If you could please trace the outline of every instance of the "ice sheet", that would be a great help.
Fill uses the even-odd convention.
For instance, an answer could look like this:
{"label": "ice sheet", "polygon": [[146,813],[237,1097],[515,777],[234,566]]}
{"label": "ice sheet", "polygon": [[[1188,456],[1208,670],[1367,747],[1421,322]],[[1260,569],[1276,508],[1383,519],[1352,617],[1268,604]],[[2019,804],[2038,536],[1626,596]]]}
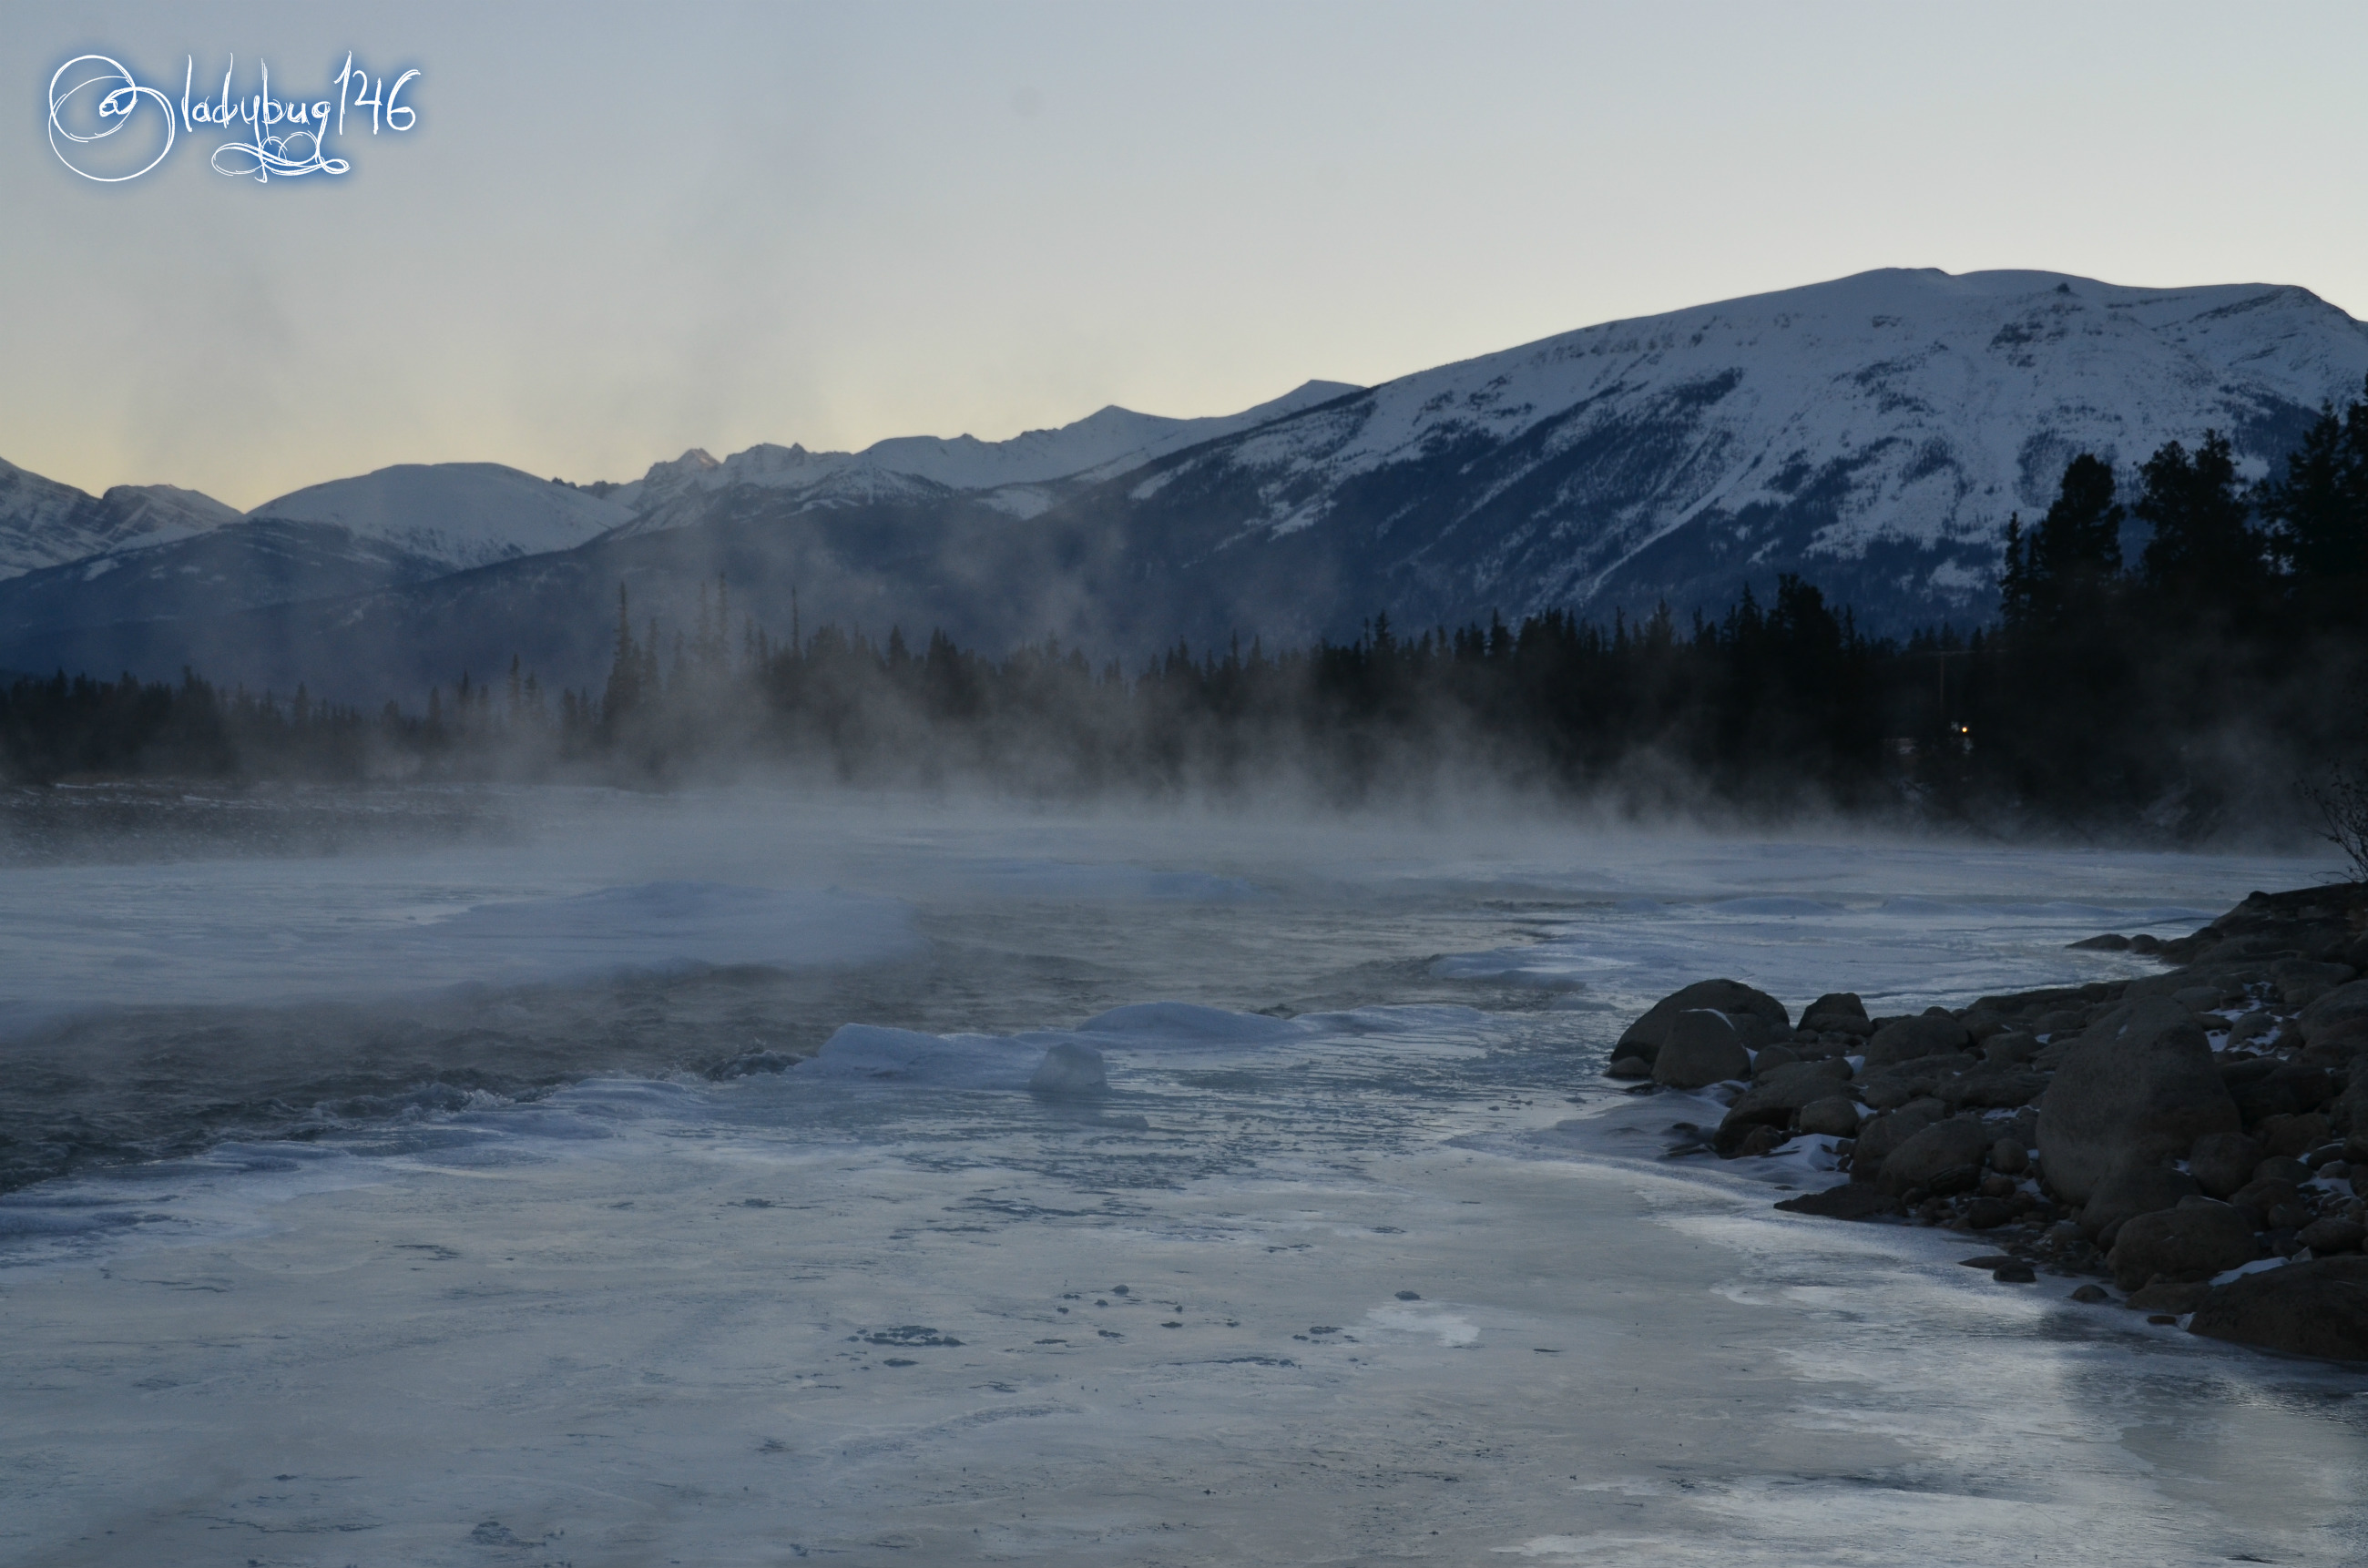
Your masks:
{"label": "ice sheet", "polygon": [[[123,941],[185,929],[253,875],[295,909],[515,934],[601,963],[641,961],[630,934],[654,921],[667,960],[729,963],[753,905],[649,887],[810,889],[808,909],[901,912],[884,930],[927,940],[965,908],[1093,964],[1105,938],[1156,942],[1178,909],[1235,931],[1247,996],[1311,940],[1344,948],[1329,1004],[1281,1018],[1168,994],[1005,1033],[848,1028],[809,1065],[727,1082],[599,1078],[530,1102],[441,1102],[299,1144],[243,1144],[0,1198],[0,1561],[25,1562],[1371,1562],[1788,1564],[2344,1562],[2368,1554],[2368,1417],[2355,1376],[2259,1357],[1956,1267],[1963,1238],[1781,1215],[1767,1204],[1815,1162],[1663,1160],[1686,1097],[1617,1095],[1595,1073],[1634,1000],[1713,971],[1770,983],[1793,1005],[1840,986],[1906,1003],[2130,971],[2143,960],[2060,948],[2101,927],[2168,929],[2314,868],[2294,863],[1869,846],[1455,837],[1002,819],[958,824],[779,810],[732,823],[729,853],[666,817],[597,862],[531,856],[412,878],[349,864],[174,869],[187,899],[112,891]],[[1104,1053],[1109,1092],[1079,1102],[1030,1095],[1028,1072],[1060,1040]],[[37,904],[117,869],[0,883],[0,922],[37,933]],[[1008,899],[971,869],[1022,860],[1110,869]],[[1332,935],[1399,921],[1422,942],[1462,923],[1469,948],[1413,947],[1387,963]],[[1127,869],[1249,881],[1258,897],[1172,901]],[[1394,987],[1464,986],[1489,1004],[1353,1005]],[[1487,986],[1516,967],[1588,989]],[[10,983],[40,994],[30,960],[10,960]],[[1046,898],[1087,912],[1056,930]]]}

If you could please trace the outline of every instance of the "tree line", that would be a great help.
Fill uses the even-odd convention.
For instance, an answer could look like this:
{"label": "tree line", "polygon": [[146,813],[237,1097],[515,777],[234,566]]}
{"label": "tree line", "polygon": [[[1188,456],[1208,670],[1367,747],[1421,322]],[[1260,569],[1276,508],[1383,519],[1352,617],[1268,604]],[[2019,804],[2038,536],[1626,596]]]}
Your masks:
{"label": "tree line", "polygon": [[188,671],[178,684],[25,677],[0,690],[0,764],[19,780],[125,772],[287,777],[585,778],[644,785],[752,772],[786,772],[860,783],[973,780],[1037,793],[1242,793],[1285,782],[1344,802],[1487,781],[1648,807],[1709,801],[1772,813],[1810,807],[2191,835],[2291,810],[2293,780],[2360,756],[2368,689],[2368,398],[2326,410],[2271,473],[2248,486],[2222,434],[2167,444],[2128,474],[2089,453],[2072,460],[2044,516],[2006,523],[1997,618],[1980,627],[1872,639],[1808,581],[1780,575],[1765,604],[1748,590],[1721,614],[1591,619],[1561,611],[1408,632],[1378,614],[1353,637],[1290,649],[1176,647],[1132,672],[1049,642],[991,658],[933,632],[924,642],[793,625],[786,641],[733,611],[727,582],[701,591],[693,621],[668,633],[620,594],[609,668],[598,690],[549,692],[514,661],[505,683],[461,679],[414,714],[219,690]]}

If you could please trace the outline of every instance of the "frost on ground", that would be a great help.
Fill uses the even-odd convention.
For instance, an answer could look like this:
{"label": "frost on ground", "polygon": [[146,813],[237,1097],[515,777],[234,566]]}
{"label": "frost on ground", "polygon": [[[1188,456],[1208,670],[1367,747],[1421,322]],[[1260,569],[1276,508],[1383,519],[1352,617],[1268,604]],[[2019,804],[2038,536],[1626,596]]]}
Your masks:
{"label": "frost on ground", "polygon": [[[454,965],[549,964],[534,985],[489,983],[487,1006],[598,1017],[580,973],[628,960],[644,922],[669,961],[766,964],[755,929],[830,909],[839,1025],[780,1062],[732,1077],[617,1073],[528,1096],[484,1093],[23,1188],[0,1207],[0,1562],[1878,1562],[2346,1561],[2368,1549],[2356,1482],[2368,1450],[2354,1379],[2205,1344],[1956,1267],[1963,1238],[1775,1214],[1768,1201],[1814,1162],[1668,1160],[1673,1097],[1616,1095],[1596,1074],[1626,1019],[1680,981],[1727,972],[1799,1004],[1834,974],[1876,975],[1901,1005],[2133,971],[2139,960],[2062,949],[2067,938],[2157,917],[2166,930],[2303,870],[2260,862],[1511,835],[1501,843],[1301,828],[1273,840],[1018,818],[916,831],[911,820],[717,803],[709,821],[656,815],[591,856],[581,834],[430,868],[285,862],[258,906],[255,866],[58,869],[0,889],[12,1003],[46,1017],[153,934],[208,988],[324,976],[396,926],[472,922]],[[924,1003],[866,994],[860,976],[916,973],[871,937],[922,944],[938,966]],[[1031,1092],[1048,1061],[1093,1058],[1100,1094]],[[81,892],[118,913],[115,927],[41,919]],[[168,983],[130,971],[139,1005],[186,1023]],[[669,902],[684,885],[757,890],[747,903]]]}

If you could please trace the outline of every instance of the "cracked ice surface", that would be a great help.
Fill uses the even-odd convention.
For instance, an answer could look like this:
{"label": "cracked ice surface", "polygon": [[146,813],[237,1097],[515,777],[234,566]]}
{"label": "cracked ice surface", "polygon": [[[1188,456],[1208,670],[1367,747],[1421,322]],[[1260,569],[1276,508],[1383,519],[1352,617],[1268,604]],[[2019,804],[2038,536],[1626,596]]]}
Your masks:
{"label": "cracked ice surface", "polygon": [[[115,913],[112,944],[168,931],[209,998],[269,982],[290,950],[252,910],[206,937],[204,901],[263,887],[290,930],[342,911],[360,965],[430,881],[438,910],[514,907],[450,949],[495,980],[525,964],[546,983],[643,957],[633,932],[657,910],[664,960],[730,962],[827,926],[817,963],[883,960],[916,940],[974,953],[928,1028],[862,1020],[806,1066],[732,1080],[608,1075],[522,1103],[502,1099],[45,1183],[0,1199],[0,1561],[31,1562],[1370,1562],[1789,1564],[2346,1561],[2368,1551],[2368,1422],[2356,1377],[2248,1355],[1956,1267],[1963,1238],[1775,1214],[1771,1184],[1814,1179],[1800,1162],[1663,1161],[1674,1097],[1616,1095],[1594,1073],[1633,1009],[1684,980],[1731,972],[1800,1003],[1850,986],[1881,1009],[2144,968],[2060,944],[2102,928],[2183,930],[2250,890],[2306,881],[2311,867],[2247,860],[1516,833],[1485,835],[984,817],[958,824],[736,800],[584,853],[577,834],[463,862],[52,869],[0,886],[9,1001],[47,1013],[119,950],[40,916],[79,884]],[[1021,1018],[994,964],[1019,942],[1096,975],[1087,1006]],[[1023,1088],[1044,1049],[1064,1040],[1103,1054],[1107,1095],[1047,1100]],[[298,949],[304,976],[335,972],[335,935]]]}

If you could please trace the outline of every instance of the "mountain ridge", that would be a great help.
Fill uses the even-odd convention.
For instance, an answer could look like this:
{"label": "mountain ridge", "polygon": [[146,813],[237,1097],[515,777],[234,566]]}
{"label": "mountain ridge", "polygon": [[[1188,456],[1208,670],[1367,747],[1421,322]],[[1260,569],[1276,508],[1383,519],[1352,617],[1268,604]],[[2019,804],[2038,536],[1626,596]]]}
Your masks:
{"label": "mountain ridge", "polygon": [[808,625],[833,619],[876,634],[936,627],[989,652],[1044,637],[1135,658],[1184,638],[1205,648],[1236,633],[1285,641],[1349,633],[1378,609],[1416,626],[1569,608],[1605,619],[1662,604],[1712,612],[1788,570],[1818,583],[1875,631],[1988,619],[2006,517],[2044,508],[2066,460],[2086,449],[2128,468],[2163,442],[2224,429],[2250,473],[2261,473],[2327,401],[2358,395],[2368,376],[2368,326],[2291,284],[2142,290],[2038,270],[1962,274],[1896,268],[1567,332],[1360,389],[1315,381],[1239,415],[1175,422],[1113,408],[1003,444],[905,437],[851,454],[760,445],[720,461],[696,449],[625,485],[535,484],[631,517],[572,547],[305,605],[248,606],[228,620],[116,615],[33,633],[0,582],[0,661],[22,665],[36,647],[97,659],[114,647],[152,661],[234,648],[260,684],[302,674],[292,650],[409,688],[517,652],[554,683],[595,680],[619,583],[671,624],[689,618],[697,584],[727,575],[737,605],[781,632],[797,589]]}

